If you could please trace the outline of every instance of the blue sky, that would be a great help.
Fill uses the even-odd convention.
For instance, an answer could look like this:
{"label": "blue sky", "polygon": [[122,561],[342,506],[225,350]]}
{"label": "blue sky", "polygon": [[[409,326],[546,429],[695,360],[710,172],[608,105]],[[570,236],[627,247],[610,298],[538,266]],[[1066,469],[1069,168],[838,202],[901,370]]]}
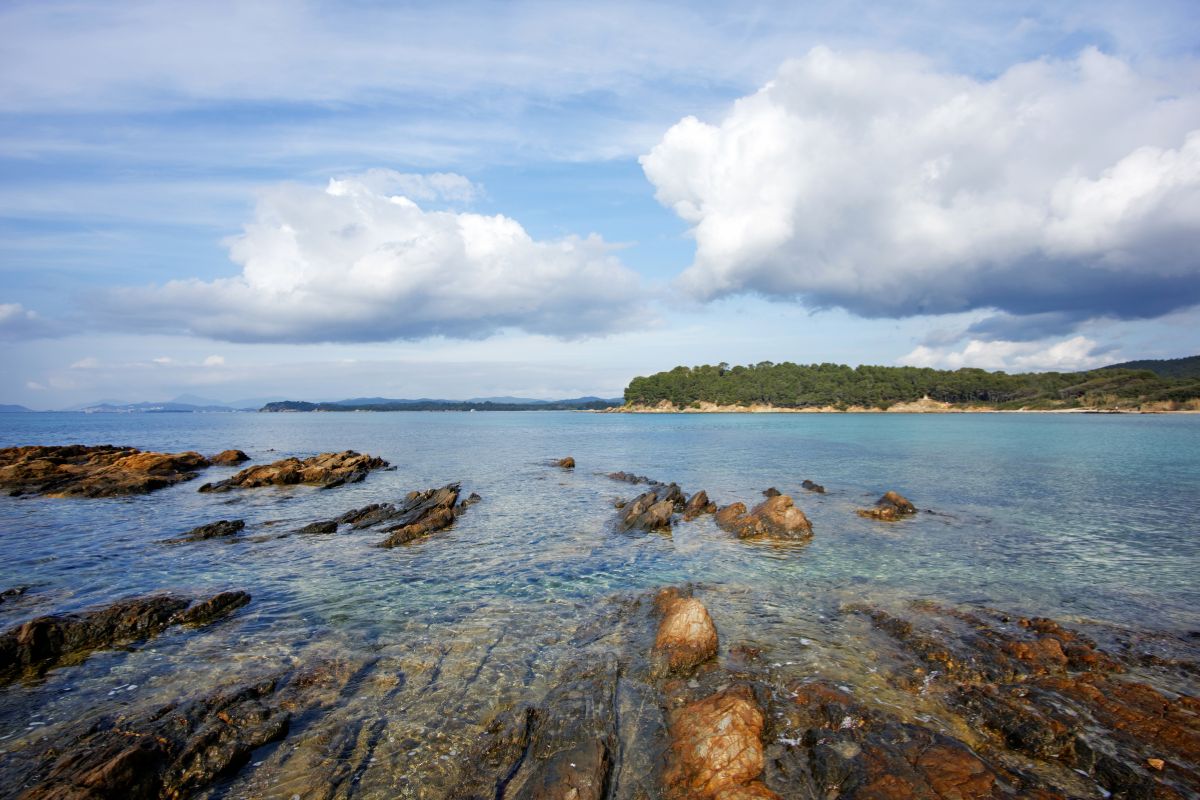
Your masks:
{"label": "blue sky", "polygon": [[1200,14],[1195,3],[407,3],[6,3],[0,12],[0,401],[51,409],[100,399],[157,400],[187,393],[227,400],[256,397],[618,395],[630,378],[683,363],[807,361],[1072,370],[1127,359],[1200,353]]}

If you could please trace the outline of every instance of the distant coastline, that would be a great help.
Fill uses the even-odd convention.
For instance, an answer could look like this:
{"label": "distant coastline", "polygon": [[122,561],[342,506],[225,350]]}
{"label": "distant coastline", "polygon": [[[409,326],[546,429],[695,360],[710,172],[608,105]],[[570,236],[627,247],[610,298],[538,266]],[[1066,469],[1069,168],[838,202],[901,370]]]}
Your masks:
{"label": "distant coastline", "polygon": [[917,401],[897,403],[885,408],[858,406],[837,407],[827,406],[788,407],[763,404],[741,405],[721,405],[705,402],[681,407],[664,400],[655,405],[631,404],[596,411],[592,413],[660,414],[782,413],[786,414],[855,413],[885,414],[890,413],[908,413],[961,414],[966,413],[1025,414],[1041,413],[1062,414],[1200,414],[1200,402],[1185,403],[1185,407],[1170,407],[1170,403],[1149,404],[1142,406],[1035,408],[997,408],[985,406],[956,405],[923,398]]}

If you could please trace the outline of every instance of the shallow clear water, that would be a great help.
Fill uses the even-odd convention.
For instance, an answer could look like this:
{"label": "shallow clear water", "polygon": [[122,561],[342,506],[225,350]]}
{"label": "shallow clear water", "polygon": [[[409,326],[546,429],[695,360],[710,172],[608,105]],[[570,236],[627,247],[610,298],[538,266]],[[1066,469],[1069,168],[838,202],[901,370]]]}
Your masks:
{"label": "shallow clear water", "polygon": [[[214,467],[197,480],[142,497],[98,500],[0,498],[0,587],[30,585],[27,598],[0,606],[0,624],[6,627],[38,613],[82,608],[136,592],[244,589],[254,596],[251,605],[207,632],[171,632],[134,651],[97,654],[83,666],[56,670],[42,683],[9,688],[0,697],[0,744],[11,752],[87,714],[166,701],[191,686],[332,653],[382,658],[384,673],[408,675],[386,722],[396,752],[380,751],[379,792],[397,791],[397,774],[438,768],[404,762],[403,737],[435,726],[453,741],[497,706],[539,694],[568,649],[571,631],[610,599],[670,584],[695,582],[717,621],[724,646],[743,639],[770,645],[774,657],[810,671],[836,671],[855,659],[852,631],[830,628],[833,610],[848,600],[921,597],[1077,620],[1096,620],[1179,632],[1200,628],[1200,416],[998,415],[603,415],[562,412],[460,413],[0,415],[0,445],[110,443],[163,451],[244,449],[256,463],[347,448],[382,456],[397,468],[328,492],[300,487],[199,495],[199,484],[234,472]],[[616,533],[612,500],[633,497],[639,489],[602,476],[620,469],[706,491],[715,502],[755,504],[770,485],[792,495],[814,523],[814,540],[786,546],[735,541],[706,518],[677,526],[672,535]],[[380,532],[268,537],[361,506],[452,481],[484,497],[447,531],[394,551],[376,549]],[[854,516],[887,489],[900,491],[928,513],[891,525]],[[220,518],[247,520],[242,540],[163,545],[158,541]],[[377,685],[346,701],[335,719],[379,715]],[[258,781],[288,781],[284,756],[241,776],[243,794]],[[579,462],[573,473],[549,467],[547,461],[570,454]],[[801,490],[805,477],[827,486],[825,496]]]}

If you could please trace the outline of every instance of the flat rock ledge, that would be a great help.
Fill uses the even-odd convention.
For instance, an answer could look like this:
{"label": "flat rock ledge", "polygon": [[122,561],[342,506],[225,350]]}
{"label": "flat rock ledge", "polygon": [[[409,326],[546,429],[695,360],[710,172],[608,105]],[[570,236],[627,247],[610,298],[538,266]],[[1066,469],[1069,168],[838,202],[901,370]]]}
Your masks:
{"label": "flat rock ledge", "polygon": [[38,675],[55,666],[67,663],[80,663],[93,651],[121,646],[155,637],[173,625],[203,626],[221,618],[250,602],[250,595],[240,591],[227,591],[199,600],[167,594],[145,596],[125,599],[101,608],[70,614],[47,615],[30,620],[0,635],[0,684],[9,683],[26,675]]}
{"label": "flat rock ledge", "polygon": [[265,465],[253,466],[242,470],[230,478],[214,483],[207,483],[200,487],[200,492],[225,492],[234,490],[269,486],[312,485],[327,489],[364,480],[370,471],[389,467],[388,462],[380,458],[348,450],[337,453],[324,453],[302,460],[294,457],[281,460]]}
{"label": "flat rock ledge", "polygon": [[789,495],[775,494],[748,512],[744,503],[738,502],[725,507],[716,512],[715,519],[718,526],[742,539],[764,538],[778,540],[806,540],[813,536],[812,524]]}
{"label": "flat rock ledge", "polygon": [[857,515],[867,518],[872,518],[884,521],[896,521],[906,516],[916,515],[917,510],[913,503],[903,496],[894,491],[889,491],[876,501],[874,508],[856,510]]}
{"label": "flat rock ledge", "polygon": [[109,445],[69,445],[65,446],[26,446],[0,449],[0,489],[12,496],[32,494],[63,498],[95,498],[144,494],[196,478],[199,470],[210,466],[210,461],[196,452],[169,453],[145,452],[134,448]]}

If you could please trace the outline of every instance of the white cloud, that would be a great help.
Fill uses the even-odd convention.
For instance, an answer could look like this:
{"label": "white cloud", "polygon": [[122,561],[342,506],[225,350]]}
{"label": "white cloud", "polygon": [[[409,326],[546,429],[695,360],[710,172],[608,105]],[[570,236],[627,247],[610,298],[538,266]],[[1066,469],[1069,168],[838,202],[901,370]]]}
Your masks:
{"label": "white cloud", "polygon": [[542,241],[533,239],[516,220],[503,216],[423,210],[411,198],[379,192],[380,184],[401,182],[422,187],[425,192],[461,196],[469,184],[450,176],[431,176],[423,184],[409,176],[380,172],[331,181],[324,190],[297,184],[280,185],[261,197],[254,220],[229,242],[231,258],[243,267],[240,276],[211,281],[177,280],[156,287],[119,289],[107,294],[108,308],[121,324],[243,342],[382,341],[430,336],[479,337],[507,327],[564,337],[599,334],[645,323],[637,276],[611,254],[611,247],[596,235]]}
{"label": "white cloud", "polygon": [[698,251],[679,283],[702,300],[745,291],[800,299],[815,307],[840,306],[865,316],[903,316],[991,308],[1017,315],[1067,311],[1077,316],[1150,317],[1200,302],[1200,106],[1200,93],[1186,70],[1171,84],[1151,79],[1120,60],[1089,49],[1075,60],[1020,63],[989,81],[938,71],[916,56],[870,53],[844,54],[817,47],[805,57],[784,64],[776,78],[756,93],[741,99],[714,125],[689,117],[676,124],[641,162],[659,200],[691,225]]}
{"label": "white cloud", "polygon": [[203,360],[203,366],[208,367],[215,367],[224,366],[226,362],[224,357],[219,355],[210,355]]}
{"label": "white cloud", "polygon": [[1113,358],[1107,349],[1101,352],[1096,341],[1081,335],[1051,343],[1043,342],[986,341],[972,338],[961,350],[948,347],[919,346],[899,360],[901,365],[955,369],[966,367],[1017,372],[1042,371],[1073,371],[1097,368],[1113,362]]}
{"label": "white cloud", "polygon": [[97,358],[89,356],[78,360],[72,363],[68,368],[78,370],[95,369],[101,366],[100,362]]}
{"label": "white cloud", "polygon": [[21,340],[53,336],[59,333],[59,327],[53,322],[42,317],[38,313],[26,308],[20,303],[0,303],[0,340]]}

